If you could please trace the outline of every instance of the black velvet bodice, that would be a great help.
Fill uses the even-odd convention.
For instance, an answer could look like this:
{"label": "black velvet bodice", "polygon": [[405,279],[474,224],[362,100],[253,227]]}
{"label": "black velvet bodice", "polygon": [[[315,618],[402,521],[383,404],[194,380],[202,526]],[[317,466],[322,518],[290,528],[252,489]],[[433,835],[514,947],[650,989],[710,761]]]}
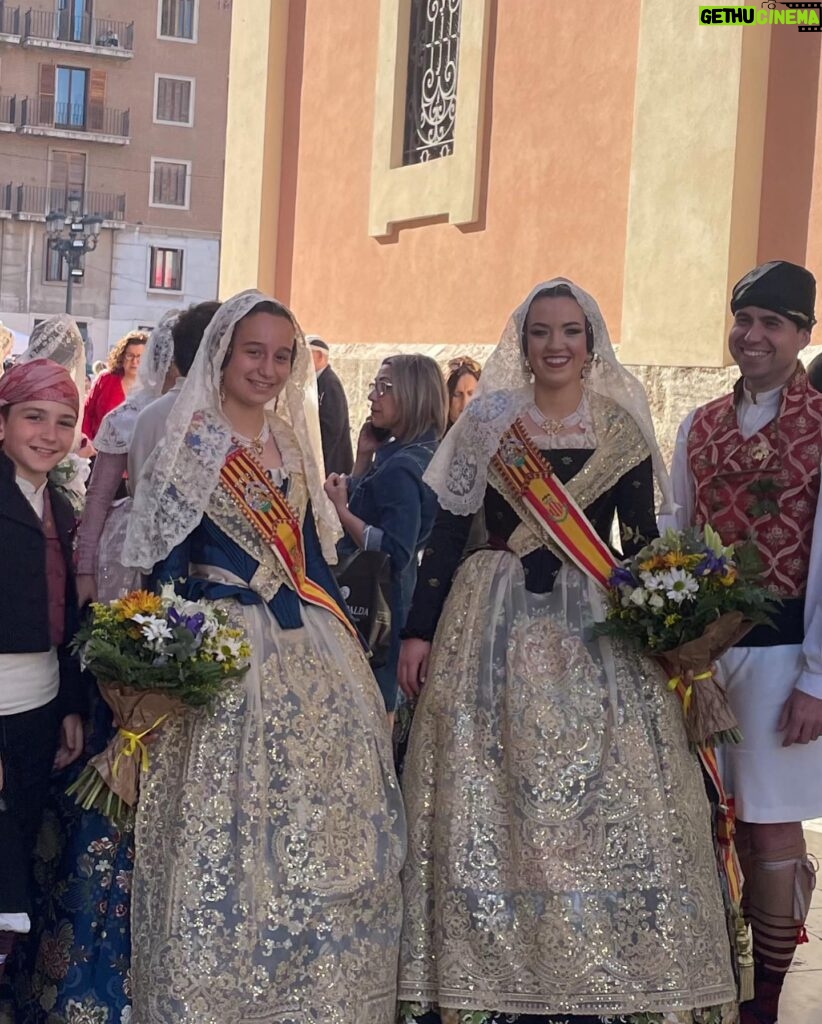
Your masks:
{"label": "black velvet bodice", "polygon": [[[464,555],[472,521],[471,515],[462,516],[440,509],[424,555],[403,637],[432,639],[455,573]],[[629,556],[658,534],[655,517],[652,464],[649,458],[622,476],[614,486],[602,494],[584,510],[600,537],[610,543],[614,514],[618,517],[623,555]],[[503,548],[521,521],[519,515],[506,498],[489,484],[484,501],[484,514],[491,547]],[[521,558],[527,589],[534,593],[550,593],[562,563],[560,559],[544,546]],[[593,453],[593,449],[558,449],[541,452],[561,482],[566,483],[580,471]]]}

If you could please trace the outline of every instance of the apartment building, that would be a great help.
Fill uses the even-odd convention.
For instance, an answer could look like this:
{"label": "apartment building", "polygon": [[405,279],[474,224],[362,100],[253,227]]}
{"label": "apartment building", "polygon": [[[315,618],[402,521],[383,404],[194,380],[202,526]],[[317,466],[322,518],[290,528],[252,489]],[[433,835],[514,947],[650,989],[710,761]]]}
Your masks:
{"label": "apartment building", "polygon": [[66,308],[66,266],[62,256],[47,245],[46,217],[51,211],[66,212],[71,195],[80,198],[82,212],[103,217],[97,248],[84,257],[84,276],[72,286],[72,312],[86,335],[89,360],[104,357],[110,345],[128,329],[153,326],[164,310],[217,296],[231,13],[229,0],[50,0],[32,8],[0,0],[0,320],[13,329],[27,334],[38,320]]}

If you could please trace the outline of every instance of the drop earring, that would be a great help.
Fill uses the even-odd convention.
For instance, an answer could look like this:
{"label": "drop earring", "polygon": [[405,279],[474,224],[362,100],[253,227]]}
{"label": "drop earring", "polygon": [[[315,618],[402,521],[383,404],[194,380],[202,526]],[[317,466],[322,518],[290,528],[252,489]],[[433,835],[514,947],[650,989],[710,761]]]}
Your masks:
{"label": "drop earring", "polygon": [[226,396],[223,384],[223,375],[221,372],[219,380],[219,398],[221,405],[224,404]]}

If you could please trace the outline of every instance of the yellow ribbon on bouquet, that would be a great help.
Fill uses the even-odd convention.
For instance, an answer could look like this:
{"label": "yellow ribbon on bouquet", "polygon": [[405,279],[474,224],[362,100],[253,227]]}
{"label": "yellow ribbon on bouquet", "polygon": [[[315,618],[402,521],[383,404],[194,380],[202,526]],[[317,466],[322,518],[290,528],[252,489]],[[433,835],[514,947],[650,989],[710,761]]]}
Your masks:
{"label": "yellow ribbon on bouquet", "polygon": [[139,751],[141,771],[147,771],[149,767],[149,754],[147,746],[142,740],[161,724],[168,716],[168,712],[158,718],[150,727],[140,733],[136,733],[123,728],[118,728],[118,736],[127,741],[123,748],[118,752],[112,767],[112,774],[116,776],[119,761],[121,757],[131,758]]}
{"label": "yellow ribbon on bouquet", "polygon": [[711,678],[713,674],[710,670],[693,676],[693,682],[689,684],[686,686],[682,677],[673,677],[668,682],[668,690],[672,692],[676,691],[681,700],[684,714],[687,715],[689,710],[693,694],[693,683],[694,682]]}

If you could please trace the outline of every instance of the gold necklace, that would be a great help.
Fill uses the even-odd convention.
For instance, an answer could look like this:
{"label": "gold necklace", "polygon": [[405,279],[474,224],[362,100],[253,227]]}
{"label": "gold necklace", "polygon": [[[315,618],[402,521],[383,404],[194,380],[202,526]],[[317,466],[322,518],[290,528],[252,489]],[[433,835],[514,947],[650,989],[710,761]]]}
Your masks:
{"label": "gold necklace", "polygon": [[559,420],[548,417],[539,409],[535,402],[531,406],[529,413],[534,422],[549,436],[554,436],[562,432],[567,429],[568,421],[578,414],[582,405],[582,398],[576,410],[563,419]]}
{"label": "gold necklace", "polygon": [[247,450],[251,450],[258,456],[262,455],[266,444],[270,436],[270,429],[266,421],[257,435],[253,438],[248,438],[235,433],[232,434],[232,440],[240,447]]}

